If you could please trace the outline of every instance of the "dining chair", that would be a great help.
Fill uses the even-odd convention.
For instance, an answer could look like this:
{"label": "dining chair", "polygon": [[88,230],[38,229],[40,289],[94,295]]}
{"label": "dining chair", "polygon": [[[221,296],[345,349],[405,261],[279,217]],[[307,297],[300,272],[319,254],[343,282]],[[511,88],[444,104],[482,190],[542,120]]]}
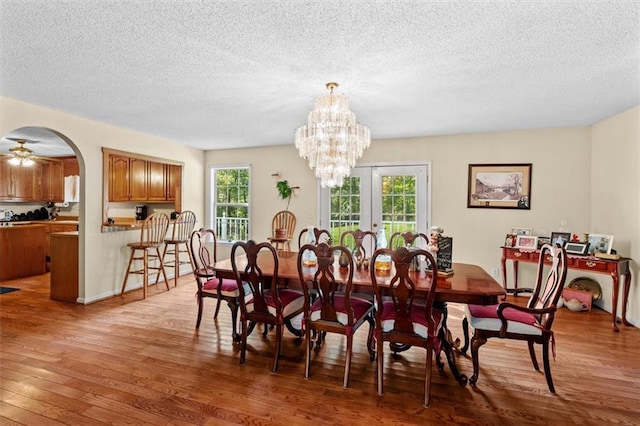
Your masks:
{"label": "dining chair", "polygon": [[261,323],[265,325],[265,336],[270,325],[276,329],[276,346],[272,371],[277,374],[279,358],[281,351],[283,330],[284,326],[292,330],[291,320],[303,312],[305,299],[302,291],[278,287],[278,257],[275,248],[267,242],[257,243],[253,239],[246,242],[239,241],[234,244],[231,251],[231,259],[232,267],[239,291],[240,306],[241,340],[240,365],[245,364],[245,359],[248,335],[254,330],[256,324]]}
{"label": "dining chair", "polygon": [[[146,298],[150,271],[156,271],[157,275],[155,282],[158,283],[159,274],[162,273],[167,290],[169,290],[169,285],[163,265],[160,251],[160,247],[163,243],[166,236],[169,223],[169,218],[164,212],[157,212],[148,216],[142,223],[140,238],[138,241],[128,243],[131,253],[122,286],[121,295],[125,293],[126,285],[130,274],[143,275],[143,298]],[[132,269],[132,265],[134,261],[141,261],[142,264],[139,269]]]}
{"label": "dining chair", "polygon": [[406,247],[418,247],[426,249],[429,244],[429,239],[426,234],[412,231],[406,231],[404,232],[395,232],[391,237],[389,241],[389,248],[394,249],[398,247],[403,245]]}
{"label": "dining chair", "polygon": [[[174,287],[176,287],[180,273],[180,265],[190,264],[192,271],[195,267],[189,245],[190,237],[195,226],[196,222],[196,216],[194,212],[190,211],[184,211],[175,218],[172,228],[171,235],[164,239],[164,249],[162,255],[163,264],[165,268],[169,267],[174,269]],[[187,259],[181,259],[181,254],[187,255]],[[167,255],[172,258],[170,261],[167,257]]]}
{"label": "dining chair", "polygon": [[[313,227],[312,230],[315,243],[318,244],[323,242],[330,243],[331,237],[329,230]],[[298,248],[300,248],[304,245],[307,238],[307,233],[310,232],[308,228],[303,228],[298,236]]]}
{"label": "dining chair", "polygon": [[192,232],[190,238],[189,246],[191,255],[195,265],[193,272],[197,286],[196,296],[198,305],[196,328],[197,330],[200,326],[202,318],[204,298],[211,298],[217,299],[216,308],[212,319],[217,319],[222,300],[226,302],[231,312],[232,324],[232,336],[235,342],[240,342],[240,336],[237,332],[237,315],[239,303],[239,294],[236,279],[221,278],[217,277],[214,268],[217,258],[217,236],[213,230],[201,228]]}
{"label": "dining chair", "polygon": [[[473,374],[468,382],[473,386],[477,384],[479,373],[479,348],[486,343],[488,339],[494,337],[526,341],[528,345],[530,357],[535,370],[539,371],[534,344],[541,344],[545,376],[550,393],[555,393],[549,362],[549,347],[550,343],[555,358],[555,342],[552,328],[558,301],[563,289],[567,273],[567,256],[564,248],[546,244],[541,247],[537,270],[535,286],[527,306],[520,306],[506,301],[496,305],[467,305],[466,317],[474,331],[471,343],[471,351],[473,367]],[[550,264],[547,268],[546,263]]]}
{"label": "dining chair", "polygon": [[[291,251],[290,243],[294,233],[296,225],[296,216],[291,212],[287,210],[277,212],[272,219],[272,235],[269,239],[276,249],[282,248]],[[286,230],[286,235],[278,235],[279,230]]]}
{"label": "dining chair", "polygon": [[[370,265],[370,273],[376,300],[375,329],[377,356],[377,388],[379,396],[383,394],[384,358],[384,342],[390,342],[391,346],[404,345],[426,348],[426,357],[424,391],[424,406],[428,407],[430,403],[432,362],[434,351],[438,356],[440,349],[440,335],[444,318],[442,311],[433,307],[437,284],[437,265],[431,253],[422,249],[409,249],[405,247],[399,247],[394,250],[388,249],[379,249],[374,252]],[[412,274],[425,272],[410,272],[413,259],[418,256],[424,256],[432,265],[432,273],[431,286],[427,289],[421,289],[418,296],[415,278]],[[380,274],[375,270],[375,261],[380,256],[390,256],[392,264],[391,272]]]}
{"label": "dining chair", "polygon": [[376,250],[378,241],[376,233],[372,231],[364,231],[360,229],[355,230],[348,230],[343,232],[340,237],[340,245],[352,248],[352,252],[355,257],[360,257],[364,260]]}
{"label": "dining chair", "polygon": [[[367,344],[371,359],[375,359],[375,352],[373,348],[373,329],[374,325],[373,312],[373,302],[352,295],[352,285],[354,270],[354,263],[349,251],[345,246],[330,246],[324,242],[317,245],[307,244],[300,248],[297,261],[298,274],[304,293],[304,313],[303,320],[306,339],[306,352],[305,379],[310,377],[311,354],[313,345],[312,331],[317,334],[316,349],[320,349],[323,343],[327,332],[344,335],[346,339],[346,354],[343,381],[343,387],[348,387],[353,349],[353,334],[366,322],[370,323]],[[306,250],[314,252],[317,258],[317,269],[308,276],[309,268],[304,267],[303,258]],[[349,258],[348,266],[339,268],[339,271],[334,270],[334,254],[345,254]],[[341,278],[339,284],[337,277]]]}

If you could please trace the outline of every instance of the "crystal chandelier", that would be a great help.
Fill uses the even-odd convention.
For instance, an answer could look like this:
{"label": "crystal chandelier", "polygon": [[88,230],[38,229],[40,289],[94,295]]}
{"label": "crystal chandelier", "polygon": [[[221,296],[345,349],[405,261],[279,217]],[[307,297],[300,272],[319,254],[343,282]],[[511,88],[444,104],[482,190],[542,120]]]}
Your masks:
{"label": "crystal chandelier", "polygon": [[364,150],[369,147],[371,142],[370,131],[366,126],[357,123],[355,114],[349,109],[347,98],[343,95],[332,93],[339,85],[334,82],[325,84],[330,93],[319,97],[315,100],[315,109],[308,113],[307,124],[297,128],[295,135],[295,145],[301,157],[308,160],[309,167],[315,170],[316,177],[320,179],[321,187],[338,187],[342,186],[344,178],[349,176],[351,170],[355,165],[356,160],[362,156]]}
{"label": "crystal chandelier", "polygon": [[21,139],[14,140],[18,143],[19,147],[10,148],[9,150],[11,153],[11,157],[7,160],[10,165],[15,166],[30,167],[35,164],[33,151],[23,146],[27,140]]}

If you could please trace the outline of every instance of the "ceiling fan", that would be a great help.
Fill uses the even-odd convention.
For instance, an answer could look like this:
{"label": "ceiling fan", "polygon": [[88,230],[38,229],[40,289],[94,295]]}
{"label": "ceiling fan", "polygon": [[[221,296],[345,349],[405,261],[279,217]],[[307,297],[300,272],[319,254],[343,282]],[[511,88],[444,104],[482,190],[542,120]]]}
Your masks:
{"label": "ceiling fan", "polygon": [[13,138],[6,138],[16,142],[19,146],[9,148],[9,154],[1,154],[8,157],[8,163],[14,166],[30,167],[34,165],[38,157],[34,155],[32,150],[24,146],[27,143],[37,143],[37,141],[33,141],[25,139]]}

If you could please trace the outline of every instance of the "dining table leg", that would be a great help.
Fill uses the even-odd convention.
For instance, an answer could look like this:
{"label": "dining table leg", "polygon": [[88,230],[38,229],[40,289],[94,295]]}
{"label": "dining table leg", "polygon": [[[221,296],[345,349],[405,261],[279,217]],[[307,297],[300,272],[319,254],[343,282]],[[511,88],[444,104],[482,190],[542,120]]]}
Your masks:
{"label": "dining table leg", "polygon": [[[434,306],[442,311],[443,318],[442,321],[442,327],[438,336],[441,344],[441,349],[445,354],[450,369],[455,378],[461,386],[465,386],[468,381],[468,377],[459,371],[457,366],[454,352],[455,352],[454,348],[456,344],[453,341],[451,332],[447,327],[447,319],[448,311],[446,302],[439,303],[435,301]],[[458,339],[457,345],[459,345],[459,341]]]}

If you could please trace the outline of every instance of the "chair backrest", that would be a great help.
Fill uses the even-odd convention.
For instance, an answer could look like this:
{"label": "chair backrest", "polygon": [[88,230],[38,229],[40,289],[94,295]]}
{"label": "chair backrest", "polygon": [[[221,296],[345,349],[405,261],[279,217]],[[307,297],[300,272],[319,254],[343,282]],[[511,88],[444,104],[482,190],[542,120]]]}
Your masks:
{"label": "chair backrest", "polygon": [[[328,230],[324,229],[317,228],[313,228],[314,238],[316,245],[323,242],[328,243],[330,242],[331,238],[330,232]],[[309,228],[303,228],[299,234],[298,239],[298,247],[301,248],[305,244],[304,239],[306,236],[307,232],[309,232]]]}
{"label": "chair backrest", "polygon": [[[430,334],[435,331],[434,321],[432,315],[432,308],[437,286],[437,265],[433,256],[430,252],[422,249],[409,249],[405,247],[399,247],[394,250],[381,248],[375,251],[370,262],[370,274],[378,306],[376,314],[376,327],[381,326],[380,319],[384,316],[382,298],[382,287],[380,283],[383,278],[378,276],[375,269],[376,260],[381,256],[390,256],[392,265],[391,270],[391,275],[384,277],[385,287],[385,295],[392,299],[396,312],[393,332],[397,332],[410,334],[415,333],[411,316],[412,306],[419,300],[423,300],[424,311]],[[411,272],[411,265],[416,263],[412,260],[418,256],[424,256],[432,266],[431,272],[431,284],[425,296],[425,292],[422,288],[417,299],[416,286],[414,274],[425,274],[425,271],[417,272]]]}
{"label": "chair backrest", "polygon": [[169,218],[164,212],[157,212],[148,216],[143,222],[141,232],[141,239],[140,241],[141,245],[159,245],[164,242],[167,232],[169,224]]}
{"label": "chair backrest", "polygon": [[[426,234],[422,233],[418,233],[411,231],[407,231],[403,232],[397,232],[392,235],[389,242],[389,248],[394,249],[401,246],[410,247],[417,247],[426,248],[429,244],[429,239]],[[422,240],[422,243],[419,241]]]}
{"label": "chair backrest", "polygon": [[273,216],[272,223],[272,236],[276,237],[275,236],[275,229],[287,229],[287,238],[292,239],[296,224],[296,216],[292,212],[288,211],[280,211]]}
{"label": "chair backrest", "polygon": [[200,274],[209,275],[213,275],[213,266],[217,260],[217,238],[215,232],[211,229],[200,228],[199,230],[196,230],[191,233],[189,246],[195,266],[195,271],[196,275]]}
{"label": "chair backrest", "polygon": [[351,247],[354,254],[360,253],[363,258],[367,258],[367,253],[371,254],[375,251],[377,244],[377,236],[375,232],[371,231],[363,231],[360,229],[354,230],[348,230],[343,232],[340,237],[340,245]]}
{"label": "chair backrest", "polygon": [[[339,292],[344,292],[345,311],[348,316],[347,324],[354,324],[354,314],[351,304],[350,296],[352,291],[352,284],[354,269],[353,259],[348,248],[344,246],[330,246],[324,242],[317,245],[308,244],[301,247],[297,259],[297,265],[299,277],[305,296],[305,307],[309,307],[311,302],[311,289],[314,290],[321,304],[320,319],[325,321],[338,322],[337,312],[334,303],[334,293]],[[305,269],[309,269],[303,265],[303,255],[306,250],[314,252],[317,258],[317,268],[311,280],[305,277]],[[333,267],[334,261],[334,255],[337,251],[341,254],[345,253],[349,260],[346,268],[335,271]],[[341,278],[340,282],[335,281],[338,274]]]}
{"label": "chair backrest", "polygon": [[[541,249],[537,270],[536,281],[534,289],[528,303],[528,308],[542,309],[557,305],[560,296],[564,287],[567,273],[567,257],[565,249],[556,245],[544,244]],[[543,318],[539,318],[541,325],[548,329],[551,327],[554,317],[554,311],[548,314],[544,314]],[[551,262],[545,275],[545,261]]]}
{"label": "chair backrest", "polygon": [[178,241],[187,241],[190,237],[191,234],[194,229],[196,221],[196,216],[194,212],[190,211],[184,211],[178,215],[173,224],[173,228],[171,240]]}
{"label": "chair backrest", "polygon": [[[232,266],[240,294],[241,317],[246,319],[248,314],[259,322],[260,317],[267,319],[274,318],[268,308],[266,290],[269,290],[268,295],[275,302],[277,315],[282,313],[282,304],[278,294],[278,261],[277,252],[269,242],[257,243],[251,239],[246,242],[239,241],[234,244],[231,251],[231,258]],[[248,312],[247,303],[252,304],[252,310]],[[241,262],[241,258],[247,261]]]}

